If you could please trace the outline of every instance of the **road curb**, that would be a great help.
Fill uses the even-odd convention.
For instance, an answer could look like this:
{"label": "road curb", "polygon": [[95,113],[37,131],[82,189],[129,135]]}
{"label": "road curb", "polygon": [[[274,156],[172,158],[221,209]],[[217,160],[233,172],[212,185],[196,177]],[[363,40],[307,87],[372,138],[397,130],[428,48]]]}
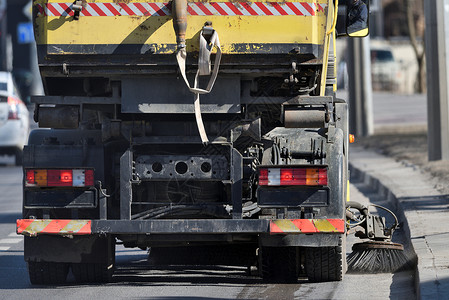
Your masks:
{"label": "road curb", "polygon": [[411,237],[410,227],[407,219],[406,214],[399,199],[391,189],[386,185],[378,178],[371,174],[367,171],[363,170],[354,164],[349,161],[349,165],[350,175],[351,181],[361,182],[372,188],[377,194],[385,199],[392,204],[408,243],[408,247],[410,247],[410,251],[415,257],[410,258],[414,260],[415,270],[414,277],[415,281],[414,283],[417,299],[421,299],[421,293],[420,280],[419,267],[417,263],[418,256],[415,251]]}

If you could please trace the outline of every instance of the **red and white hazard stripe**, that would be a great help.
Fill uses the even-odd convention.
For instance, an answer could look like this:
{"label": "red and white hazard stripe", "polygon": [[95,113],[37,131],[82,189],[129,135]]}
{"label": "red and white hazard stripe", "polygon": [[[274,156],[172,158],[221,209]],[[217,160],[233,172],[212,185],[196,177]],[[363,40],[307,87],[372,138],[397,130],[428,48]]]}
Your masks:
{"label": "red and white hazard stripe", "polygon": [[75,235],[86,235],[92,233],[90,220],[65,220],[35,219],[20,219],[16,221],[17,225],[17,229],[16,230],[17,234],[21,234],[29,236],[36,236],[39,234],[57,234],[62,235],[66,234]]}
{"label": "red and white hazard stripe", "polygon": [[270,221],[270,233],[273,234],[300,233],[344,233],[346,224],[344,219],[278,219]]}
{"label": "red and white hazard stripe", "polygon": [[[302,16],[314,16],[319,12],[323,12],[327,4],[321,4],[305,2],[196,2],[194,3],[188,3],[188,14],[192,16],[235,16],[239,15],[244,16],[285,16],[289,15]],[[171,15],[171,4],[155,2],[149,3],[102,3],[96,2],[86,4],[80,14],[82,16],[164,16]],[[37,9],[40,15],[61,17],[73,16],[72,3],[48,3],[45,5],[37,4]]]}

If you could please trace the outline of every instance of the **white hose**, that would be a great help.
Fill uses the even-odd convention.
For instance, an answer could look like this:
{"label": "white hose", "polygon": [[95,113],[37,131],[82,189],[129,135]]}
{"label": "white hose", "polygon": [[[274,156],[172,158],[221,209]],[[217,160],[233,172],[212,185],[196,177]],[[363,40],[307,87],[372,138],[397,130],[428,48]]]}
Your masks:
{"label": "white hose", "polygon": [[[185,82],[191,93],[194,93],[194,111],[197,125],[200,136],[203,143],[206,144],[209,142],[202,119],[201,112],[199,94],[208,94],[212,89],[217,77],[222,53],[218,33],[210,27],[204,27],[200,34],[199,45],[199,54],[198,69],[196,73],[193,87],[190,86],[186,76],[186,61],[187,53],[185,48],[179,49],[176,56],[180,71]],[[213,47],[217,47],[217,52],[211,77],[206,89],[199,88],[199,75],[209,75],[211,72],[211,66],[210,57]],[[210,39],[210,43],[208,43],[203,34],[205,29],[214,31]]]}

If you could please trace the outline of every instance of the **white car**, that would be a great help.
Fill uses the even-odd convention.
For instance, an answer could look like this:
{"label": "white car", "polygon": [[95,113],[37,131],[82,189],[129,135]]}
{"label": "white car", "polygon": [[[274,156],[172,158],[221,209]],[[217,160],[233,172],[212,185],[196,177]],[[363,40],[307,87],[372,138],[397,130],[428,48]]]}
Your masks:
{"label": "white car", "polygon": [[15,155],[16,166],[22,164],[22,153],[24,145],[27,143],[29,131],[29,113],[27,107],[20,98],[13,79],[11,73],[7,72],[0,72],[0,155]]}
{"label": "white car", "polygon": [[391,91],[395,92],[399,89],[400,81],[400,70],[398,62],[395,60],[392,49],[388,46],[384,46],[380,47],[372,46],[371,49],[371,66],[372,80],[373,90],[384,91]]}

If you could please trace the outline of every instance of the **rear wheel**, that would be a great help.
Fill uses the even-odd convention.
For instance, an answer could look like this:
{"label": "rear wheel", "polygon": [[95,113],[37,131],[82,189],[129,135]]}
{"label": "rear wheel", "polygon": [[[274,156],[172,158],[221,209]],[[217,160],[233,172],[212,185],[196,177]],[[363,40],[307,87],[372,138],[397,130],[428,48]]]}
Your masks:
{"label": "rear wheel", "polygon": [[260,262],[261,274],[264,281],[276,283],[294,283],[297,281],[299,274],[299,266],[300,262],[299,249],[298,247],[262,247],[258,250],[261,252]]}
{"label": "rear wheel", "polygon": [[[338,247],[313,247],[307,248],[306,255],[306,271],[309,281],[314,282],[342,281],[346,266],[345,245],[344,241]],[[341,240],[345,240],[344,236]]]}
{"label": "rear wheel", "polygon": [[115,268],[115,239],[110,237],[106,240],[103,240],[105,248],[102,248],[102,252],[97,252],[99,255],[103,254],[107,262],[92,262],[72,263],[72,272],[74,276],[76,281],[82,283],[99,283],[110,282],[112,278]]}
{"label": "rear wheel", "polygon": [[84,283],[96,283],[107,282],[111,281],[113,273],[114,267],[113,265],[109,265],[104,263],[73,263],[72,266],[72,271],[77,282]]}
{"label": "rear wheel", "polygon": [[69,268],[69,264],[64,263],[46,262],[28,262],[28,267],[30,282],[33,284],[61,284],[66,282],[66,280]]}
{"label": "rear wheel", "polygon": [[80,283],[101,283],[110,282],[112,278],[115,268],[115,239],[111,238],[108,242],[108,246],[106,253],[103,254],[107,256],[107,262],[96,263],[92,262],[76,263],[72,263],[72,272],[74,276],[76,281]]}

